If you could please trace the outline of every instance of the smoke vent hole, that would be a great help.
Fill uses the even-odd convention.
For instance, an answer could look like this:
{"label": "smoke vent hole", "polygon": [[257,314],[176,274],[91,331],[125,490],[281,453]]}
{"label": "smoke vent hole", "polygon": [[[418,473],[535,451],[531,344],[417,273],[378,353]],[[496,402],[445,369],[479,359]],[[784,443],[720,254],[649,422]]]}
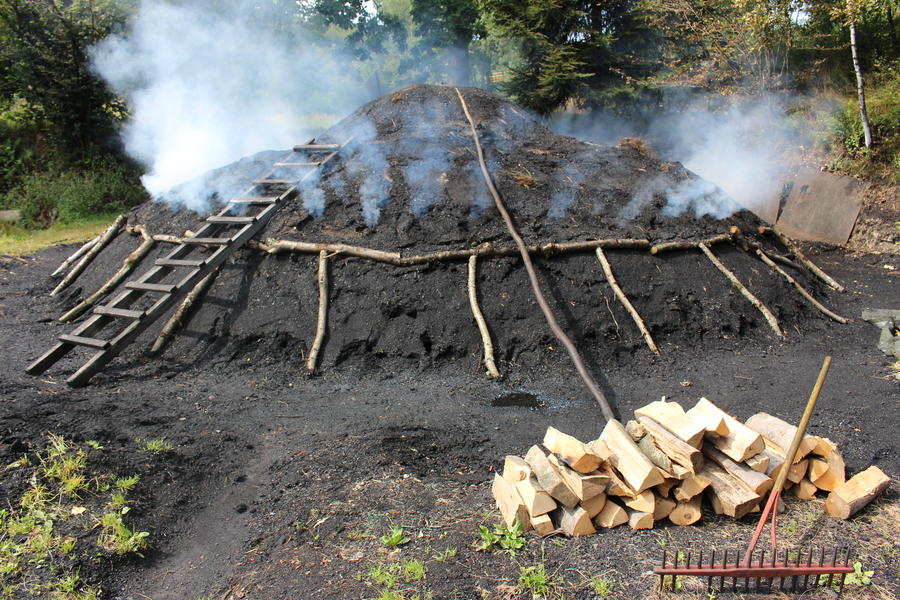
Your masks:
{"label": "smoke vent hole", "polygon": [[538,396],[532,393],[523,391],[503,391],[492,399],[491,405],[497,407],[520,407],[532,409],[541,409],[544,405],[543,401],[538,398]]}

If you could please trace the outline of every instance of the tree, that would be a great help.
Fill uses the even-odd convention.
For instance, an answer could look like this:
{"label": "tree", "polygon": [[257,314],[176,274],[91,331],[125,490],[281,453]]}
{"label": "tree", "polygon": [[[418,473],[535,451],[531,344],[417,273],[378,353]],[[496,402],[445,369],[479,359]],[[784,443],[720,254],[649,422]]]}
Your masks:
{"label": "tree", "polygon": [[484,35],[485,31],[478,6],[475,0],[412,0],[411,13],[415,26],[415,32],[420,38],[415,49],[425,54],[432,55],[435,48],[447,51],[448,63],[448,82],[452,85],[470,85],[472,77],[470,59],[470,45],[473,40]]}
{"label": "tree", "polygon": [[863,129],[865,148],[872,149],[873,139],[867,112],[865,93],[865,85],[859,55],[859,48],[857,40],[857,21],[861,19],[866,6],[866,0],[847,0],[844,5],[832,9],[833,16],[849,28],[851,56],[855,77],[862,129]]}

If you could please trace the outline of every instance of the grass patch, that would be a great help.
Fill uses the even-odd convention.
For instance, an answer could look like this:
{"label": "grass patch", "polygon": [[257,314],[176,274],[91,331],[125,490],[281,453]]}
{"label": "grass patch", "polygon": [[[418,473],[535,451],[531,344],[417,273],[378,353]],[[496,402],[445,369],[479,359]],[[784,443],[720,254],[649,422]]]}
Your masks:
{"label": "grass patch", "polygon": [[46,229],[38,230],[28,229],[8,223],[0,223],[0,255],[26,256],[56,245],[85,242],[95,237],[107,228],[115,220],[116,215],[100,215],[72,223],[55,223]]}

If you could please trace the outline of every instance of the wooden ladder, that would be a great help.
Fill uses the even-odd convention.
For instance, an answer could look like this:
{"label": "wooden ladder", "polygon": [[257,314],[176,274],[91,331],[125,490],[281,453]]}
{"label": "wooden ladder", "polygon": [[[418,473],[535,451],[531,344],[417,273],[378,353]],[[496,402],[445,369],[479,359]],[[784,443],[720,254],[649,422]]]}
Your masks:
{"label": "wooden ladder", "polygon": [[[292,151],[252,183],[251,187],[225,204],[221,211],[208,217],[200,230],[186,238],[167,255],[155,261],[155,265],[135,279],[124,284],[125,289],[108,303],[94,307],[93,314],[69,333],[60,335],[57,344],[26,368],[26,373],[40,375],[76,347],[81,346],[97,350],[92,357],[66,380],[71,387],[82,387],[111,360],[204,278],[220,266],[228,256],[241,247],[263,229],[283,201],[293,196],[303,182],[313,176],[337,155],[348,140],[342,144],[307,144],[294,146]],[[150,306],[143,310],[131,308],[138,300],[149,294],[157,296],[155,302],[144,302]],[[118,330],[110,337],[97,337],[109,324],[118,324]],[[210,254],[197,256],[201,247],[215,248]],[[229,231],[233,234],[223,237],[219,234]]]}

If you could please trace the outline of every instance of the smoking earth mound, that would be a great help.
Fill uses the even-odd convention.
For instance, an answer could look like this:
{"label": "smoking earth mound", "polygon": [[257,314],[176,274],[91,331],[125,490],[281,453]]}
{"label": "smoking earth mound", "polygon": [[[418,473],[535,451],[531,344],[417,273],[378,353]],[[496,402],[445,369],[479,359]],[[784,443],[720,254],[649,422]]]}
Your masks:
{"label": "smoking earth mound", "polygon": [[[320,136],[316,143],[349,143],[316,180],[307,180],[299,194],[284,203],[259,238],[345,244],[409,256],[441,251],[513,246],[480,172],[470,129],[453,87],[413,86],[370,102]],[[476,124],[493,180],[527,245],[633,237],[653,244],[677,240],[703,240],[739,227],[753,242],[782,253],[756,234],[760,222],[714,186],[675,163],[660,161],[638,141],[609,148],[554,134],[523,110],[485,91],[465,87],[462,91]],[[400,266],[337,253],[330,260],[328,331],[318,366],[390,372],[399,368],[427,368],[455,361],[457,369],[482,370],[482,342],[468,302],[466,257]],[[268,254],[257,248],[244,248],[231,257],[184,327],[165,348],[164,359],[173,364],[222,364],[257,361],[299,366],[314,338],[318,302],[316,254],[293,252]],[[777,339],[759,311],[744,298],[698,249],[652,254],[645,249],[607,249],[613,271],[664,354],[680,344],[697,344],[714,339]],[[614,296],[593,250],[535,256],[539,279],[558,319],[592,364],[650,356],[640,332]],[[508,255],[478,260],[477,292],[503,373],[565,362],[533,298],[520,257]],[[212,172],[134,210],[128,223],[145,225],[149,233],[179,235],[198,228],[201,215],[178,206],[195,205],[200,193],[213,211],[286,153],[265,152]],[[714,252],[790,331],[808,331],[823,319],[782,279],[753,255],[725,242],[712,247]],[[97,288],[139,242],[122,233],[63,299],[68,306]],[[137,360],[158,327],[154,328],[122,355],[126,362]],[[824,288],[798,269],[792,274],[819,297]],[[169,250],[158,243],[156,256]]]}

